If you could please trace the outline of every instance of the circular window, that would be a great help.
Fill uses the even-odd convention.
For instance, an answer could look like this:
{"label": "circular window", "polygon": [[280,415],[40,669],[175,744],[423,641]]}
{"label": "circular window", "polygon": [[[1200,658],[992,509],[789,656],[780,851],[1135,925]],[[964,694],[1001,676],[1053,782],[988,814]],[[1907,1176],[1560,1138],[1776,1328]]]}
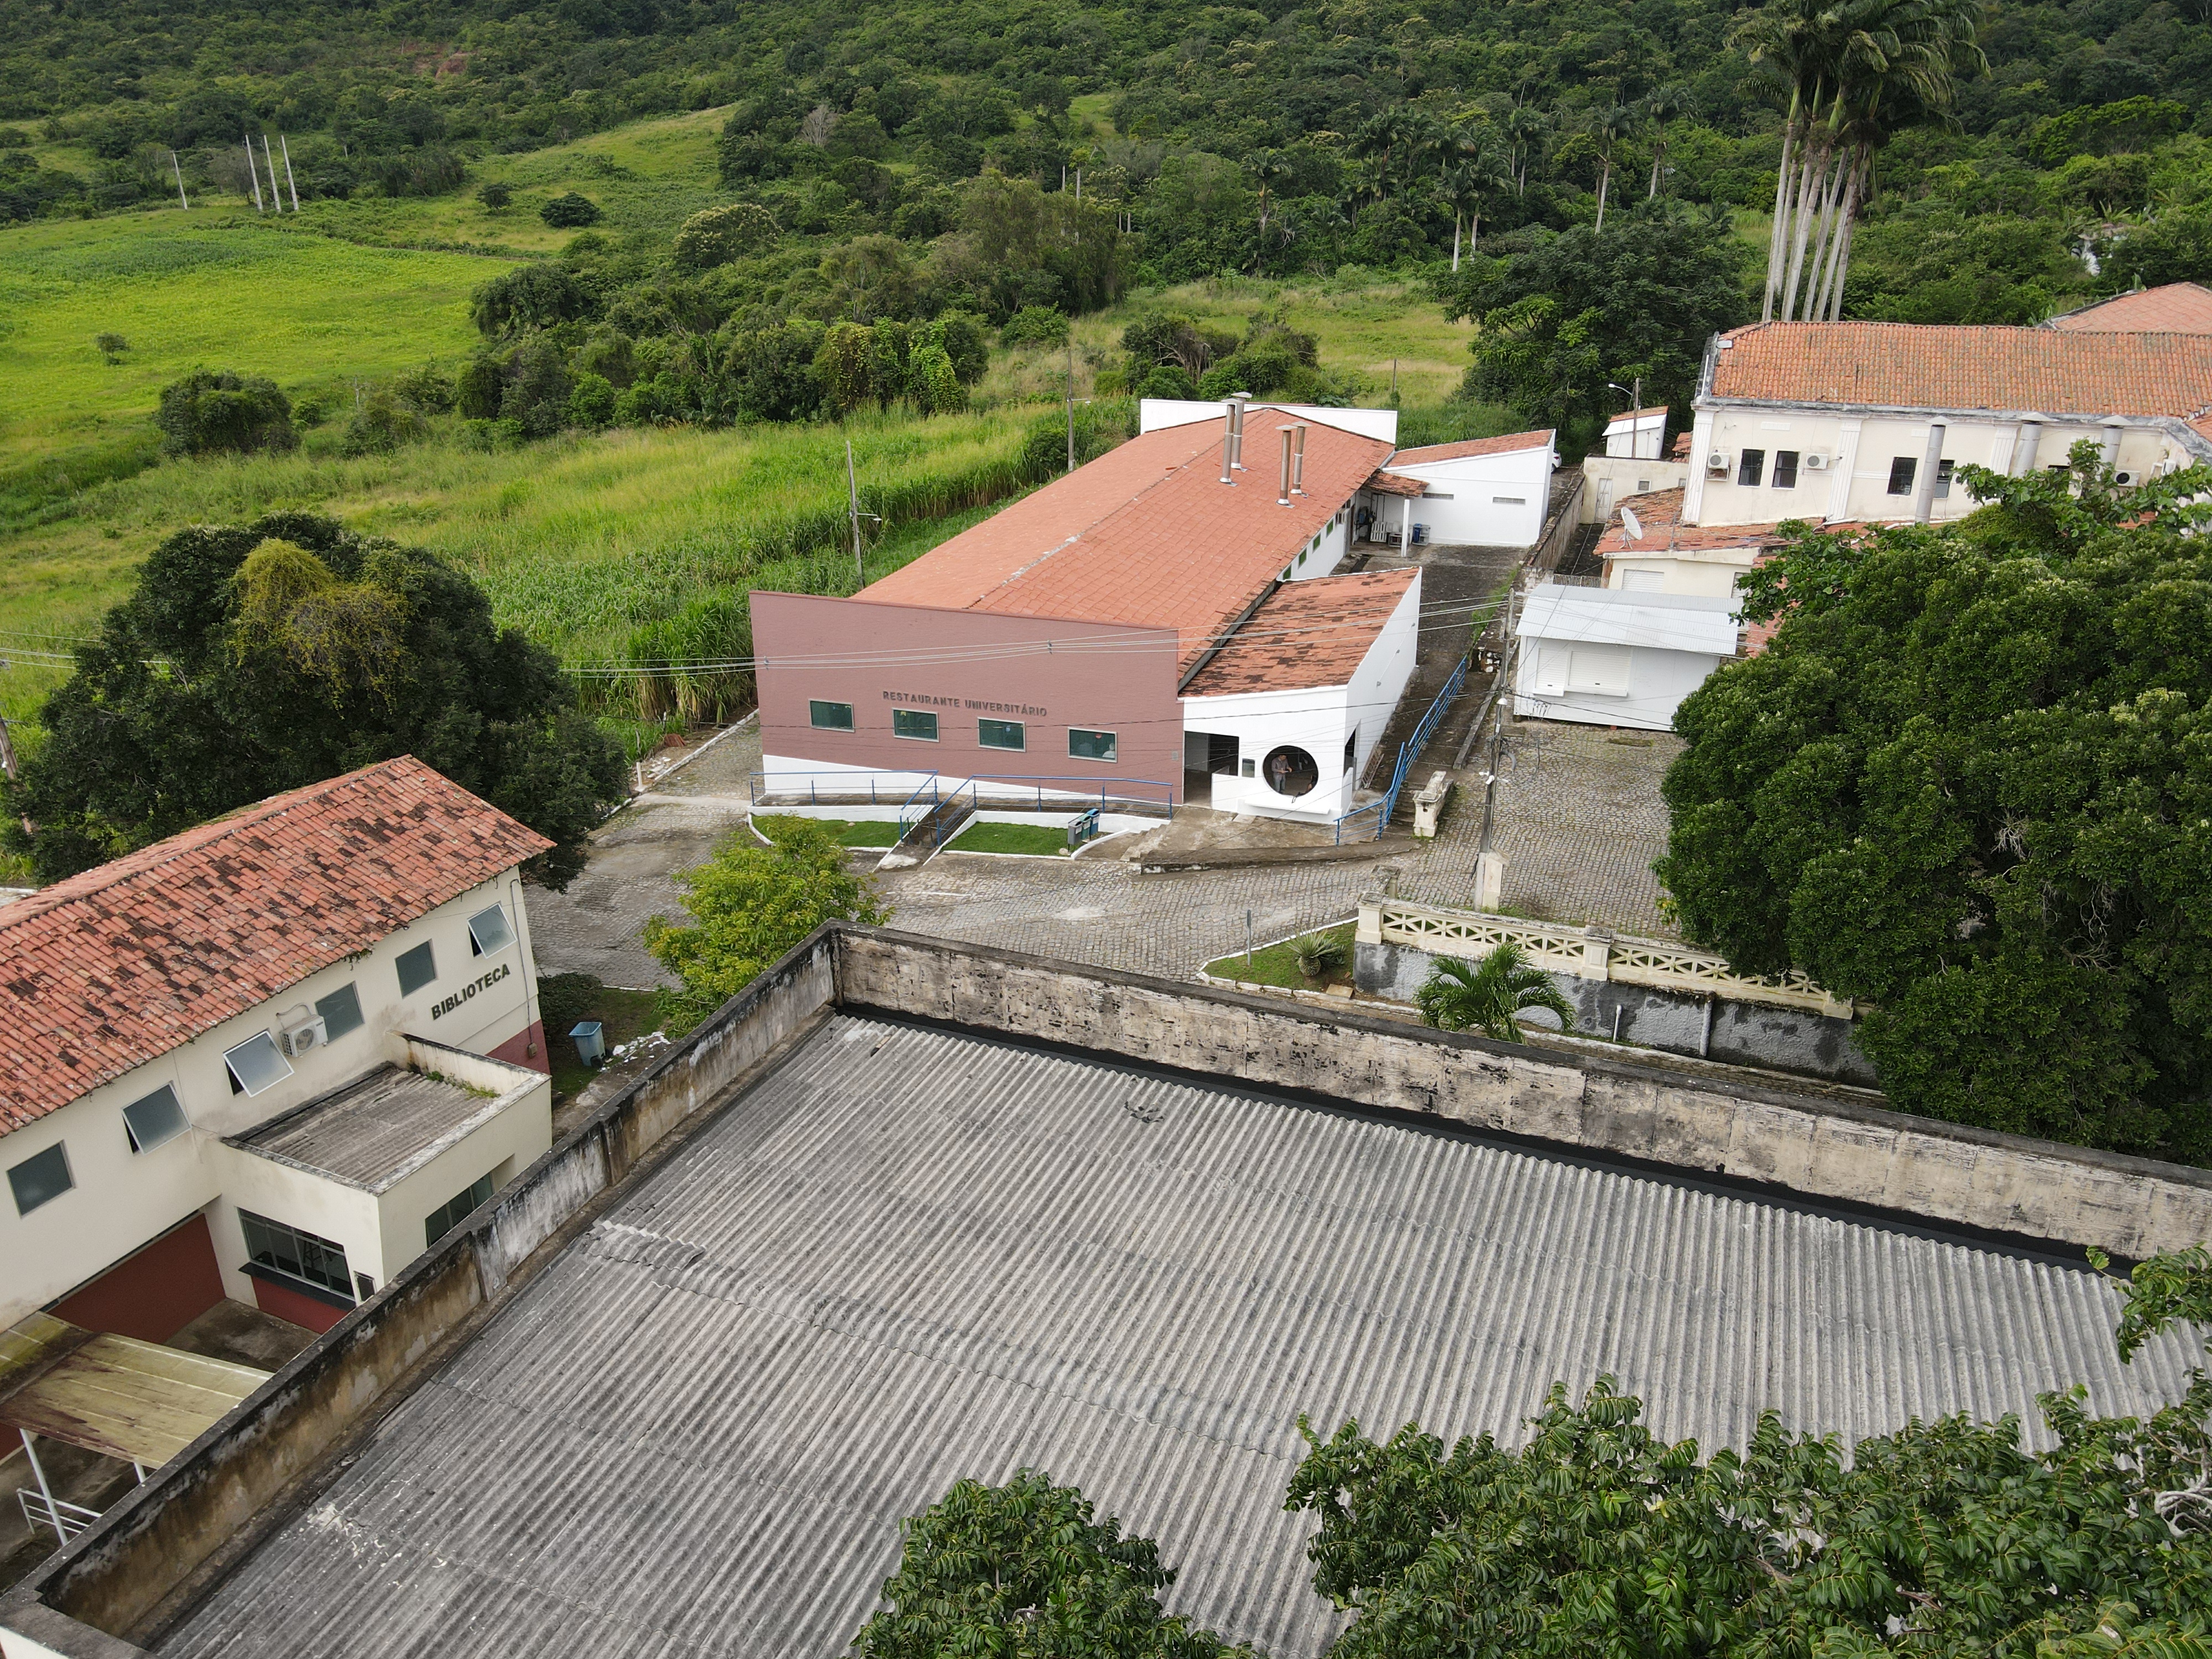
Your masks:
{"label": "circular window", "polygon": [[1320,780],[1319,768],[1311,756],[1301,748],[1286,745],[1276,748],[1268,754],[1261,767],[1261,777],[1276,793],[1287,797],[1302,796],[1316,789]]}

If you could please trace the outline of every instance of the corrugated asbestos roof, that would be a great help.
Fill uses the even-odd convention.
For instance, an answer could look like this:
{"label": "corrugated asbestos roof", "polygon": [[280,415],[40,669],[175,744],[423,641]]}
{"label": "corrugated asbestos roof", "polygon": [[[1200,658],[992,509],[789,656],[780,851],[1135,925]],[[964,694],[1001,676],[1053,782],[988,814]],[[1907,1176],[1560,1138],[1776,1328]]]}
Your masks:
{"label": "corrugated asbestos roof", "polygon": [[410,757],[401,757],[260,803],[70,878],[0,909],[0,1133],[21,1127],[382,939],[449,900],[549,848],[552,843]]}
{"label": "corrugated asbestos roof", "polygon": [[1611,644],[1726,655],[1734,654],[1738,639],[1737,600],[1729,597],[1574,586],[1546,583],[1532,587],[1515,628],[1517,638]]}
{"label": "corrugated asbestos roof", "polygon": [[370,1191],[383,1191],[420,1161],[422,1154],[492,1109],[496,1099],[444,1079],[386,1064],[231,1140],[229,1144],[319,1172]]}
{"label": "corrugated asbestos roof", "polygon": [[1182,1569],[1171,1605],[1285,1659],[1322,1654],[1340,1620],[1310,1588],[1307,1518],[1282,1512],[1304,1410],[1326,1431],[1350,1415],[1385,1434],[1411,1418],[1443,1434],[1516,1426],[1553,1381],[1615,1371],[1667,1435],[1741,1443],[1765,1408],[1854,1437],[1957,1409],[2034,1415],[2037,1392],[2083,1380],[2098,1410],[2138,1412],[2179,1393],[2188,1347],[2169,1338],[2122,1369],[2113,1352],[2114,1293],[2089,1273],[1326,1109],[1300,1107],[975,1038],[840,1016],[622,1198],[382,1424],[337,1481],[233,1571],[157,1648],[161,1654],[527,1659],[527,1656],[828,1656],[845,1650],[897,1559],[897,1524],[966,1475],[997,1481],[1024,1464],[1077,1485]]}

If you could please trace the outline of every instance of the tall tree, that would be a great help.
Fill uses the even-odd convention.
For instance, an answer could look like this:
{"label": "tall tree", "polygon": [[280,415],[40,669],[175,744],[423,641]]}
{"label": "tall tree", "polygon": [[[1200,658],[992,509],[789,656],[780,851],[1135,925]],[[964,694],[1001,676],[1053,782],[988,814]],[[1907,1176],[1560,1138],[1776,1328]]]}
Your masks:
{"label": "tall tree", "polygon": [[1681,704],[1675,724],[1688,745],[1667,775],[1670,843],[1658,866],[1688,936],[1753,974],[1794,967],[1867,1006],[1860,1037],[1898,1108],[1954,1121],[2200,1164],[2212,1161],[2212,915],[2207,915],[2204,824],[2212,811],[2212,566],[2192,497],[2212,488],[2212,468],[2199,467],[2122,490],[2085,443],[2065,471],[2011,479],[1967,468],[1965,483],[1989,504],[1954,526],[1891,528],[1856,538],[1806,532],[1746,579],[1745,617],[1781,624],[1763,653],[1723,667]]}
{"label": "tall tree", "polygon": [[532,872],[557,889],[583,867],[586,835],[622,795],[626,768],[617,748],[574,703],[570,688],[551,653],[493,623],[488,599],[471,580],[427,551],[354,536],[327,518],[280,513],[246,527],[194,527],[168,537],[149,558],[133,595],[112,610],[40,717],[48,737],[8,787],[9,840],[48,881],[88,867],[265,797],[408,752],[558,843]]}

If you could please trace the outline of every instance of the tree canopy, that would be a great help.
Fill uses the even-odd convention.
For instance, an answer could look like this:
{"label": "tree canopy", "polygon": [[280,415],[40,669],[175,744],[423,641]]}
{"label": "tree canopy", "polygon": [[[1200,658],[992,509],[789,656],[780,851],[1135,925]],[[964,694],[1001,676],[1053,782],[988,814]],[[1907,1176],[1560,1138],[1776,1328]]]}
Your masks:
{"label": "tree canopy", "polygon": [[58,879],[254,801],[402,754],[410,754],[557,843],[528,872],[557,889],[583,867],[586,834],[623,793],[624,763],[612,742],[574,706],[569,687],[550,653],[493,623],[488,601],[472,581],[427,551],[353,535],[327,518],[282,513],[243,527],[194,527],[170,536],[149,556],[133,595],[112,609],[41,716],[46,735],[8,789],[8,844],[28,854],[41,880]]}
{"label": "tree canopy", "polygon": [[871,880],[846,869],[843,848],[830,832],[811,819],[775,817],[761,821],[775,839],[763,846],[748,824],[735,830],[705,863],[677,877],[695,924],[679,927],[656,915],[644,930],[647,949],[680,977],[681,988],[661,993],[662,1009],[676,1031],[688,1030],[735,995],[820,924],[835,918],[878,925],[890,917]]}
{"label": "tree canopy", "polygon": [[1673,830],[1659,868],[1687,936],[1753,974],[1795,967],[1867,1006],[1860,1036],[1897,1107],[1955,1121],[2197,1163],[2212,1162],[2212,1112],[2206,1104],[2212,1004],[2212,558],[2191,495],[2212,488],[2212,470],[2198,468],[2123,490],[2083,444],[2068,470],[2009,479],[1968,467],[1963,480],[1986,504],[1957,525],[1828,535],[1802,526],[1747,580],[1746,617],[1780,624],[1762,653],[1723,667],[1681,705],[1675,724],[1688,744],[1664,781]]}

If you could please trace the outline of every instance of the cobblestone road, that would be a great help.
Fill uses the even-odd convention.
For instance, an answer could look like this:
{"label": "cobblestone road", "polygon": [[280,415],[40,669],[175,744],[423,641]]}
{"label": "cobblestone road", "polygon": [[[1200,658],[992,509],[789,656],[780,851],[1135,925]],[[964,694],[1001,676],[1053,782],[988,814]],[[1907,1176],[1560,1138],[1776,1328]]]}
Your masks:
{"label": "cobblestone road", "polygon": [[[1375,860],[1146,875],[1109,858],[1050,864],[945,854],[918,868],[878,878],[900,928],[1115,969],[1179,978],[1245,945],[1247,924],[1260,944],[1349,918],[1362,895],[1385,890],[1408,899],[1455,908],[1471,905],[1480,815],[1480,782],[1469,772],[1434,843],[1378,842]],[[1543,750],[1524,740],[1501,783],[1500,847],[1506,848],[1508,908],[1565,921],[1601,920],[1619,930],[1650,935],[1660,928],[1649,864],[1664,839],[1656,781],[1674,740],[1661,738],[1650,750],[1606,745],[1597,729],[1550,726]],[[662,983],[665,975],[641,947],[641,927],[652,914],[682,915],[674,873],[702,861],[747,812],[746,776],[759,763],[757,734],[740,728],[661,782],[598,833],[591,864],[565,895],[532,890],[531,913],[537,957],[545,971],[587,971],[620,986]]]}

